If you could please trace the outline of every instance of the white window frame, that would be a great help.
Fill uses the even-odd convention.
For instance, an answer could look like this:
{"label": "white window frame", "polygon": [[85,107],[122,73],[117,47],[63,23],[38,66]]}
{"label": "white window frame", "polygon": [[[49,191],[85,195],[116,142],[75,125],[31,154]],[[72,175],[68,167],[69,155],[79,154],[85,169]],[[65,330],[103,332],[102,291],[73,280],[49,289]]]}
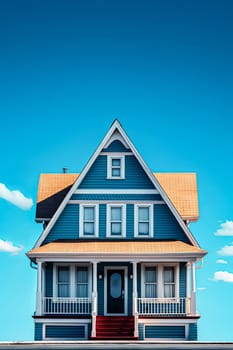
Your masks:
{"label": "white window frame", "polygon": [[[153,216],[154,218],[154,213],[153,204],[147,204],[141,203],[139,204],[135,204],[134,207],[134,236],[140,238],[153,237],[154,229],[154,221]],[[142,208],[140,207],[145,207],[149,208],[149,234],[147,235],[140,235],[138,230],[139,216],[139,208]]]}
{"label": "white window frame", "polygon": [[[106,226],[107,237],[110,237],[116,239],[122,238],[126,237],[126,204],[122,204],[118,203],[120,204],[107,204],[107,211]],[[111,235],[111,208],[113,208],[114,207],[121,207],[122,209],[122,234],[118,236],[114,235]]]}
{"label": "white window frame", "polygon": [[180,267],[179,269],[179,264],[175,263],[154,264],[152,263],[143,263],[141,266],[141,294],[144,299],[145,297],[145,267],[156,267],[157,269],[157,298],[167,299],[171,299],[171,297],[165,297],[164,294],[164,267],[174,267],[174,272],[175,276],[174,281],[175,279],[175,294],[174,298],[179,298],[179,286],[180,282],[179,275]]}
{"label": "white window frame", "polygon": [[66,298],[76,298],[76,286],[77,288],[76,271],[77,267],[87,267],[88,269],[88,296],[86,297],[90,298],[92,293],[92,273],[91,264],[83,263],[77,264],[73,264],[71,265],[67,263],[57,263],[53,265],[53,297],[58,297],[58,267],[69,267],[69,273],[70,277],[69,279],[70,283],[69,288],[70,296]]}
{"label": "white window frame", "polygon": [[[79,217],[79,236],[87,238],[98,237],[99,233],[99,206],[96,204],[92,204],[86,203],[88,204],[80,204]],[[95,216],[94,229],[94,235],[88,235],[84,233],[84,208],[88,208],[86,207],[94,207]]]}
{"label": "white window frame", "polygon": [[[121,154],[116,154],[118,153],[107,156],[107,179],[125,179],[125,156]],[[120,159],[120,176],[112,176],[112,160],[114,160],[115,159]]]}

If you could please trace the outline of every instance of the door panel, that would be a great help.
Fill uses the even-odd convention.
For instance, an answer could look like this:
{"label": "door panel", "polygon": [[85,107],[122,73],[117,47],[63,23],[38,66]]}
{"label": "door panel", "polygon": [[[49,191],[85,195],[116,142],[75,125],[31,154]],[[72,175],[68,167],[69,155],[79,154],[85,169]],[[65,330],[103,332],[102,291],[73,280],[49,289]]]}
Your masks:
{"label": "door panel", "polygon": [[124,271],[125,270],[118,269],[120,270],[113,269],[115,270],[107,270],[107,313],[112,314],[124,314],[125,310],[124,309],[125,299],[124,301],[125,292]]}

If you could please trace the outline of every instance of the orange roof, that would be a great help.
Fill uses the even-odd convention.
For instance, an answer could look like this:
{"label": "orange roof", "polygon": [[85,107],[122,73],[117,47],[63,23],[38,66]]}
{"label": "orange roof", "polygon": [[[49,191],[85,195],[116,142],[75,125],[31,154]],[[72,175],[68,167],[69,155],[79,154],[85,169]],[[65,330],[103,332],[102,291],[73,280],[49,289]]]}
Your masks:
{"label": "orange roof", "polygon": [[38,193],[37,202],[40,202],[72,185],[75,181],[78,178],[79,174],[70,174],[64,173],[66,174],[42,174],[41,173],[39,182]]}
{"label": "orange roof", "polygon": [[54,256],[71,256],[73,253],[76,258],[80,256],[91,257],[95,256],[104,257],[105,255],[112,256],[124,255],[128,257],[139,256],[144,254],[153,256],[153,258],[165,255],[182,255],[201,257],[205,255],[206,251],[201,249],[198,247],[179,241],[107,241],[76,241],[74,242],[52,242],[40,247],[33,249],[26,254],[31,258],[40,257],[51,255]]}
{"label": "orange roof", "polygon": [[154,175],[161,185],[166,193],[178,212],[184,220],[189,220],[193,221],[197,220],[199,215],[198,204],[198,195],[197,188],[196,173],[154,173]]}
{"label": "orange roof", "polygon": [[[168,196],[178,212],[184,220],[196,221],[199,215],[198,208],[198,202],[196,178],[196,174],[192,173],[155,173],[154,175]],[[78,178],[79,174],[41,174],[38,189],[37,206],[36,219],[51,219],[51,218],[75,181]]]}

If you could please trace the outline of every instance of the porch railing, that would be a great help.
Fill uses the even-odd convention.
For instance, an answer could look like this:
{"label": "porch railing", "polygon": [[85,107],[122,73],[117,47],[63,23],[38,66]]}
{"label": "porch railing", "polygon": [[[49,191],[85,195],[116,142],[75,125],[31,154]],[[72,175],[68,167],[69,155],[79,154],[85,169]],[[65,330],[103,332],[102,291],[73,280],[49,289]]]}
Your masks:
{"label": "porch railing", "polygon": [[190,298],[137,298],[137,305],[138,315],[145,316],[184,316],[190,314]]}
{"label": "porch railing", "polygon": [[46,297],[42,298],[42,313],[45,314],[72,314],[79,315],[77,314],[84,315],[91,314],[92,310],[92,303],[91,298],[73,298],[65,297],[67,298],[59,297]]}

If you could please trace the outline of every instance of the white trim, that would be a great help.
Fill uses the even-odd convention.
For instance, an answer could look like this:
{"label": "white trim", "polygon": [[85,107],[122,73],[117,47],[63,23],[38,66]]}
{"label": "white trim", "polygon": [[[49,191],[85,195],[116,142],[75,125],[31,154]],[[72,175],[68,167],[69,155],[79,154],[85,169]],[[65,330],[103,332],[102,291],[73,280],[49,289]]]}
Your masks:
{"label": "white trim", "polygon": [[[143,339],[147,341],[155,340],[158,341],[171,341],[173,340],[180,341],[185,339],[186,340],[188,339],[189,331],[189,324],[188,324],[182,320],[178,320],[179,322],[174,322],[170,320],[169,321],[165,320],[156,319],[156,320],[151,319],[151,320],[148,319],[144,322],[146,323],[141,322],[142,320],[140,319],[139,323],[143,323],[144,325],[143,330],[144,334],[143,335]],[[172,327],[179,326],[184,326],[185,328],[185,338],[146,338],[145,335],[145,331],[146,326],[165,326],[163,327],[170,326],[174,326]],[[173,320],[176,321],[178,321],[177,320]],[[165,322],[160,322],[163,321]]]}
{"label": "white trim", "polygon": [[137,189],[113,189],[109,188],[111,189],[78,189],[73,193],[76,194],[159,194],[159,192],[155,189],[147,189],[143,190]]}
{"label": "white trim", "polygon": [[[104,269],[104,315],[109,316],[115,316],[113,315],[120,316],[127,316],[128,314],[128,307],[127,309],[128,301],[128,267],[126,266],[105,266]],[[124,289],[125,287],[124,294],[124,313],[120,314],[120,313],[115,314],[109,313],[107,313],[107,271],[110,270],[123,270],[124,272]]]}
{"label": "white trim", "polygon": [[[114,156],[111,152],[110,155],[107,156],[107,179],[116,180],[120,180],[125,179],[125,156],[121,154],[116,153]],[[115,160],[113,159],[120,160],[120,165],[116,167],[120,169],[120,176],[113,176],[112,174],[112,170],[114,166],[112,164],[112,160]]]}
{"label": "white trim", "polygon": [[155,187],[159,192],[166,203],[175,217],[177,221],[193,245],[199,247],[199,245],[189,229],[185,224],[182,218],[165,192],[158,181],[148,167],[123,129],[118,120],[115,120],[107,133],[104,137],[101,142],[80,174],[63,200],[42,234],[37,241],[34,246],[34,248],[39,247],[43,242],[52,228],[62,212],[72,195],[77,189],[81,183],[102,150],[107,143],[111,138],[114,132],[118,131],[121,135],[124,140],[129,146],[136,158]]}
{"label": "white trim", "polygon": [[100,155],[103,156],[108,156],[116,154],[124,156],[133,156],[133,153],[131,152],[100,152]]}
{"label": "white trim", "polygon": [[79,267],[87,267],[88,269],[88,295],[87,297],[91,298],[92,290],[92,277],[91,264],[89,263],[82,263],[84,262],[77,263],[77,258],[76,260],[76,264],[70,264],[67,262],[59,263],[57,262],[53,264],[53,297],[58,297],[58,285],[57,281],[58,275],[57,270],[58,272],[58,267],[60,267],[64,266],[69,268],[69,297],[76,297],[76,268]]}
{"label": "white trim", "polygon": [[141,266],[141,293],[142,297],[145,297],[145,268],[148,267],[156,267],[157,271],[157,298],[166,298],[164,295],[164,283],[163,279],[164,273],[164,267],[174,267],[175,279],[175,298],[179,298],[179,285],[180,281],[179,276],[179,264],[169,263],[163,263],[165,264],[157,263],[149,263],[151,264],[146,263],[142,263]]}
{"label": "white trim", "polygon": [[[106,217],[106,237],[110,237],[116,239],[120,239],[126,237],[126,205],[121,203],[117,204],[113,203],[115,204],[110,203],[112,204],[107,204]],[[118,236],[112,235],[111,234],[111,208],[113,208],[114,207],[121,207],[122,209],[122,218],[121,220],[122,234]]]}
{"label": "white trim", "polygon": [[[80,203],[79,218],[79,236],[82,237],[88,238],[97,237],[99,236],[99,208],[98,204],[90,203]],[[84,208],[86,208],[87,207],[94,207],[94,235],[90,235],[84,234],[83,230],[84,216]]]}
{"label": "white trim", "polygon": [[89,318],[75,319],[65,318],[59,319],[59,318],[54,321],[54,318],[45,318],[42,317],[38,318],[34,318],[34,322],[36,323],[40,323],[44,322],[49,324],[52,323],[56,322],[56,323],[60,324],[60,323],[64,324],[68,323],[68,324],[72,322],[72,323],[83,324],[84,322],[87,323],[91,323],[91,319]]}
{"label": "white trim", "polygon": [[[77,339],[83,340],[88,339],[88,324],[87,322],[83,322],[83,319],[82,322],[73,322],[73,320],[69,322],[64,322],[63,320],[60,322],[54,321],[53,319],[53,322],[49,322],[43,323],[42,330],[42,339],[45,340],[60,340],[62,341],[67,340],[71,341],[72,340],[79,340]],[[59,338],[52,338],[46,337],[46,326],[84,326],[84,337],[82,338]]]}
{"label": "white trim", "polygon": [[[136,203],[134,206],[134,237],[141,238],[154,237],[154,211],[153,204],[145,203]],[[149,234],[147,235],[140,235],[138,231],[139,215],[138,217],[139,208],[140,208],[143,207],[149,208]]]}
{"label": "white trim", "polygon": [[[112,204],[117,203],[122,204],[120,203],[127,204],[135,204],[135,200],[123,200],[125,201],[119,200],[90,200],[90,203],[95,204],[105,204],[105,203],[109,204],[114,203]],[[87,203],[87,200],[70,200],[69,199],[68,204],[83,204]],[[165,205],[166,203],[164,201],[160,201],[156,200],[157,201],[146,201],[147,205],[148,204]],[[137,201],[137,204],[145,204],[145,200],[143,201]]]}
{"label": "white trim", "polygon": [[130,149],[129,145],[127,144],[125,140],[117,129],[113,132],[113,133],[109,140],[107,142],[104,147],[106,150],[109,147],[112,142],[117,140],[121,142],[124,146],[126,149]]}

